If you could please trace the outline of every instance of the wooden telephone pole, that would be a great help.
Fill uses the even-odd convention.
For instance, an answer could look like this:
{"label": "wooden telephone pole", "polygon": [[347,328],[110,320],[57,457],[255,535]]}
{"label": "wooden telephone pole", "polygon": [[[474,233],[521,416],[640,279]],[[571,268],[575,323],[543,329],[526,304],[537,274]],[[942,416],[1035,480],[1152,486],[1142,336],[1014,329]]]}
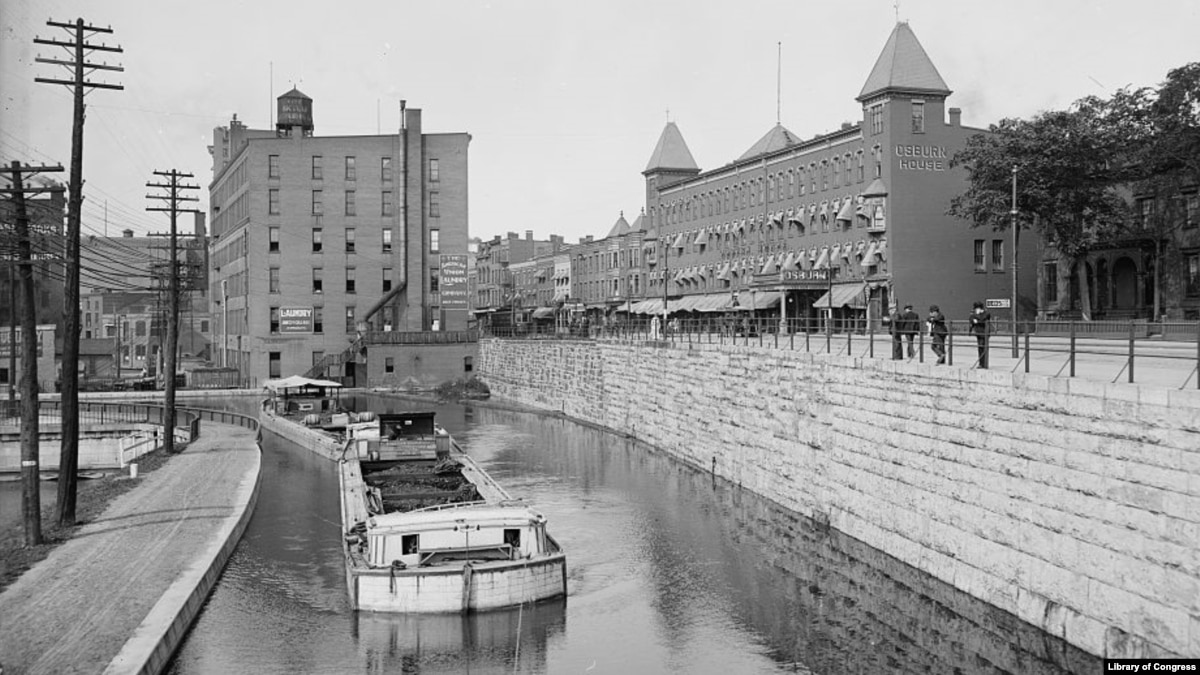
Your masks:
{"label": "wooden telephone pole", "polygon": [[[25,195],[52,192],[61,192],[63,188],[47,187],[25,187],[24,179],[35,173],[62,171],[62,166],[24,166],[13,160],[11,167],[0,167],[0,175],[7,174],[13,186],[8,189],[0,189],[0,194],[9,194],[15,208],[15,229],[17,258],[20,271],[21,321],[20,431],[22,490],[22,511],[26,546],[40,545],[43,539],[40,520],[39,455],[38,384],[37,357],[39,338],[36,328],[32,244]],[[16,344],[10,341],[9,349],[15,352]],[[9,312],[17,311],[14,305]]]}
{"label": "wooden telephone pole", "polygon": [[78,373],[80,329],[80,227],[83,182],[82,175],[83,129],[85,115],[84,94],[91,89],[123,90],[121,85],[87,81],[86,74],[99,70],[123,72],[123,66],[88,61],[88,56],[95,52],[122,53],[122,47],[88,43],[88,39],[98,33],[112,34],[112,29],[87,25],[81,17],[73,23],[47,21],[47,26],[64,29],[71,39],[61,40],[35,38],[34,43],[62,47],[70,56],[69,60],[37,57],[36,62],[62,66],[72,74],[72,79],[35,78],[35,82],[68,86],[73,91],[74,105],[66,245],[66,277],[64,287],[64,326],[61,389],[62,439],[57,497],[57,519],[61,526],[74,525],[76,508],[79,424],[78,413]]}
{"label": "wooden telephone pole", "polygon": [[166,177],[169,183],[146,183],[147,187],[165,189],[168,193],[160,195],[147,195],[147,198],[159,200],[169,205],[164,207],[147,207],[146,211],[164,211],[170,214],[169,278],[167,330],[167,343],[164,349],[164,414],[163,418],[164,438],[164,450],[168,453],[175,452],[174,441],[175,413],[175,379],[178,344],[179,300],[179,268],[177,238],[177,216],[180,211],[198,213],[198,208],[180,208],[180,202],[198,202],[198,197],[184,195],[183,190],[199,190],[199,185],[181,184],[180,178],[194,178],[193,174],[171,171],[155,171],[154,175]]}

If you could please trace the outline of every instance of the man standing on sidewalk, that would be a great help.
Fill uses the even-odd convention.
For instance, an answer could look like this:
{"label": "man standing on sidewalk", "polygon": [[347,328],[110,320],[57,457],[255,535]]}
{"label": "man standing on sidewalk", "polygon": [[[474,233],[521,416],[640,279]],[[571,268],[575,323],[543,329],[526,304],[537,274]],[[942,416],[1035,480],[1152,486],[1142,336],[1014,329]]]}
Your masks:
{"label": "man standing on sidewalk", "polygon": [[904,305],[904,312],[899,316],[900,332],[904,339],[907,345],[907,356],[910,360],[916,356],[914,345],[914,340],[920,326],[920,321],[919,317],[915,312],[911,304]]}
{"label": "man standing on sidewalk", "polygon": [[940,311],[939,305],[931,305],[929,309],[929,315],[927,320],[929,332],[932,339],[932,350],[937,357],[936,365],[941,365],[945,364],[946,356],[946,350],[945,345],[948,332],[945,317]]}
{"label": "man standing on sidewalk", "polygon": [[990,314],[984,309],[984,303],[977,301],[973,303],[973,311],[969,320],[971,332],[976,336],[978,348],[978,369],[988,369],[988,335],[990,328]]}

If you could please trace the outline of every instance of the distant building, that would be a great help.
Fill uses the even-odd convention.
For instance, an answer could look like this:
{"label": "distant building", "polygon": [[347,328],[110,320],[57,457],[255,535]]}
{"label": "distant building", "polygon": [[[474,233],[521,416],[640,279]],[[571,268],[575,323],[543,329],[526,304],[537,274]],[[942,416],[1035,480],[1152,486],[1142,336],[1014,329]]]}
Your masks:
{"label": "distant building", "polygon": [[[214,131],[210,209],[213,239],[210,247],[211,285],[221,364],[237,367],[249,382],[307,372],[317,364],[323,376],[353,379],[368,361],[340,356],[363,335],[374,332],[458,331],[468,326],[467,249],[468,133],[424,134],[420,109],[402,109],[402,128],[391,134],[351,136],[316,136],[310,98],[294,89],[278,98],[279,120],[274,130],[251,130],[235,119]],[[394,375],[392,367],[379,375]]]}
{"label": "distant building", "polygon": [[[39,195],[32,195],[26,198],[26,211],[29,223],[33,261],[33,274],[36,324],[53,324],[61,335],[63,323],[63,280],[65,273],[61,252],[64,233],[65,197],[63,193],[46,193]],[[12,322],[20,323],[20,283],[17,263],[16,214],[12,199],[2,199],[0,203],[0,264],[4,265],[0,273],[0,330],[7,331]],[[35,178],[45,187],[60,186],[55,181]],[[0,362],[0,369],[7,369],[9,364]],[[7,381],[0,375],[0,382]]]}
{"label": "distant building", "polygon": [[[519,285],[514,270],[517,265],[542,257],[555,255],[566,248],[562,236],[552,235],[546,240],[535,240],[532,231],[526,231],[523,239],[516,233],[510,232],[504,237],[497,235],[490,240],[481,241],[475,257],[475,312],[482,326],[508,326],[529,321],[531,312],[537,308],[533,287]],[[530,281],[535,277],[529,276]]]}

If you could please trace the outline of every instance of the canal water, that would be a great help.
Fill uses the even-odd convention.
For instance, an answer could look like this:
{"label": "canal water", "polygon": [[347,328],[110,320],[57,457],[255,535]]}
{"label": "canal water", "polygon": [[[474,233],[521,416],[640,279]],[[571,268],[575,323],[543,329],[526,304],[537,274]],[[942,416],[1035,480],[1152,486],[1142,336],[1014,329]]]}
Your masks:
{"label": "canal water", "polygon": [[[425,405],[374,396],[358,399],[358,410],[435,409],[441,422],[512,495],[530,501],[549,518],[549,530],[569,552],[567,599],[466,616],[404,616],[351,611],[347,602],[339,541],[337,483],[333,464],[269,434],[263,441],[263,485],[255,515],[214,591],[170,667],[169,673],[727,673],[1091,673],[1101,669],[1098,660],[863,544],[625,438],[555,418],[477,407]],[[208,402],[210,407],[246,404],[227,400]]]}

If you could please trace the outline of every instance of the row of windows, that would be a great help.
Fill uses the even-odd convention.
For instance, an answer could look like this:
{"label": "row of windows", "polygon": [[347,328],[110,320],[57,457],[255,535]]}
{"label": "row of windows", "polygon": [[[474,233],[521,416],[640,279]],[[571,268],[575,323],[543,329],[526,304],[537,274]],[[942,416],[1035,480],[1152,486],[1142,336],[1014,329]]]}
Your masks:
{"label": "row of windows", "polygon": [[[313,267],[311,271],[311,293],[321,295],[324,291],[324,269],[319,267]],[[268,293],[277,294],[281,293],[281,282],[280,277],[281,267],[270,267],[268,278]],[[353,294],[357,292],[357,277],[356,268],[352,267],[345,268],[344,293]],[[393,286],[393,268],[382,268],[381,275],[381,291],[385,293],[391,291]],[[431,292],[438,292],[438,286],[439,270],[435,267],[431,272]]]}
{"label": "row of windows", "polygon": [[[668,225],[728,214],[744,209],[782,201],[848,185],[865,182],[865,162],[864,151],[860,150],[855,153],[846,153],[842,156],[812,162],[809,166],[790,169],[704,193],[680,199],[652,210],[652,218],[656,224],[661,224],[664,219]],[[876,168],[874,177],[880,177],[882,170],[882,148],[878,145],[871,149]]]}
{"label": "row of windows", "polygon": [[[344,190],[343,210],[344,216],[358,216],[357,203],[357,190]],[[390,217],[394,215],[393,191],[381,191],[380,213],[381,217]],[[311,190],[311,215],[324,215],[324,190]],[[281,215],[280,198],[280,189],[268,189],[268,215]],[[428,212],[430,217],[440,217],[440,194],[436,191],[430,191],[428,195]]]}
{"label": "row of windows", "polygon": [[[271,225],[268,229],[268,253],[281,253],[280,234],[281,227]],[[356,228],[345,228],[343,232],[344,252],[348,254],[357,253],[357,241]],[[311,253],[324,253],[324,228],[311,228]],[[393,252],[393,231],[391,227],[381,229],[380,252],[385,254]],[[440,230],[432,228],[429,232],[430,253],[435,254],[440,253]]]}
{"label": "row of windows", "polygon": [[[345,181],[350,182],[357,180],[357,156],[344,156],[343,163],[343,176]],[[311,160],[311,180],[324,180],[324,159],[322,155],[312,155]],[[392,157],[381,157],[380,162],[380,181],[387,183],[393,180]],[[281,179],[280,160],[280,155],[268,155],[268,178],[276,180]],[[440,164],[438,159],[432,157],[428,162],[428,182],[440,182]]]}

